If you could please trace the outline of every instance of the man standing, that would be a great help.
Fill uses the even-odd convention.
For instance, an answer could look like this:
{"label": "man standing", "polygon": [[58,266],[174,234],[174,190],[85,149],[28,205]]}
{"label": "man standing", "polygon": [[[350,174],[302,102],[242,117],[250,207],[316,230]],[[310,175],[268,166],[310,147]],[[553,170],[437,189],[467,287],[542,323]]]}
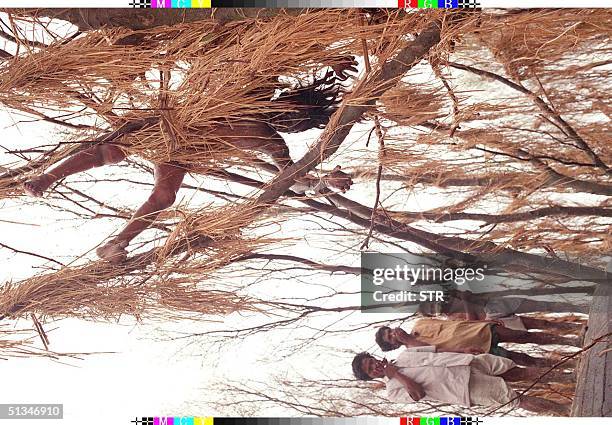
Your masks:
{"label": "man standing", "polygon": [[399,327],[394,329],[384,326],[377,331],[375,338],[382,351],[390,351],[403,346],[410,348],[427,345],[435,346],[438,352],[449,352],[475,354],[488,353],[508,358],[521,365],[545,367],[554,365],[555,361],[551,359],[533,357],[523,353],[510,351],[499,346],[499,342],[530,343],[542,344],[579,345],[577,338],[565,337],[543,333],[534,333],[510,329],[490,321],[459,321],[443,320],[426,318],[417,320],[414,325],[412,332],[408,333]]}
{"label": "man standing", "polygon": [[491,407],[506,404],[511,407],[519,407],[542,414],[544,412],[564,415],[568,413],[568,407],[539,397],[523,396],[519,399],[514,392],[505,382],[535,379],[540,376],[540,370],[533,368],[518,368],[512,360],[488,354],[475,355],[456,353],[437,353],[434,346],[422,346],[406,350],[393,362],[377,359],[368,353],[361,353],[355,356],[352,363],[353,373],[358,379],[367,380],[388,377],[387,394],[390,401],[401,403],[411,403],[421,400],[453,404],[467,407],[476,406],[486,406]]}

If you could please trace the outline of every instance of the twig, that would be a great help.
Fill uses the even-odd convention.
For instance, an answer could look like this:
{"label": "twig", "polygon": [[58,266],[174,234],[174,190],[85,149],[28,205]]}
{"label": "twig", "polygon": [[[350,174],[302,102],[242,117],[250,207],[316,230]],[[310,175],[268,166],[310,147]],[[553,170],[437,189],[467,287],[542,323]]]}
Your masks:
{"label": "twig", "polygon": [[563,132],[570,138],[577,142],[579,146],[591,159],[595,165],[603,169],[608,175],[612,174],[610,167],[601,160],[601,159],[578,133],[557,113],[545,102],[534,93],[523,86],[495,73],[466,65],[457,63],[449,62],[448,65],[454,68],[470,72],[483,77],[495,80],[526,95],[533,100],[536,105],[542,112],[553,120],[561,127]]}
{"label": "twig", "polygon": [[370,220],[370,225],[367,237],[362,244],[360,248],[362,250],[368,248],[370,238],[371,238],[376,221],[377,209],[380,202],[380,197],[381,191],[380,184],[382,175],[383,167],[382,162],[385,155],[384,147],[384,136],[380,124],[378,117],[376,115],[375,120],[375,127],[378,139],[379,139],[379,164],[377,172],[376,185],[376,195],[374,204]]}
{"label": "twig", "polygon": [[28,251],[21,250],[14,248],[2,243],[0,243],[0,247],[2,247],[10,250],[16,253],[28,255],[32,256],[49,261],[50,261],[59,265],[63,267],[66,265],[64,264],[51,258],[38,254]]}
{"label": "twig", "polygon": [[48,346],[49,344],[49,340],[47,335],[43,328],[41,323],[39,322],[34,313],[31,313],[30,316],[34,323],[35,328],[38,334],[39,335],[44,346],[47,351],[49,350]]}

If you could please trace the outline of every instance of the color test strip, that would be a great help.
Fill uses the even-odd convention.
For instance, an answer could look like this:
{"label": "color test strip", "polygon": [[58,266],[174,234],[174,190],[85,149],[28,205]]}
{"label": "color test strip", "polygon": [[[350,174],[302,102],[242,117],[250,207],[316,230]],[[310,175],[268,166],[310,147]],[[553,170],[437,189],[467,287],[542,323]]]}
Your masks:
{"label": "color test strip", "polygon": [[[419,4],[419,0],[280,0],[160,0],[45,0],[44,5],[48,8],[182,8],[241,7],[267,7],[271,8],[284,7],[314,8],[327,7],[338,8],[342,7],[351,8],[435,8],[516,8],[526,7],[531,8],[599,8],[608,6],[609,0],[530,0],[523,5],[520,1],[514,0],[450,0],[450,7],[448,1],[434,0],[429,1],[423,0]],[[2,8],[34,8],[41,7],[41,0],[2,0]]]}
{"label": "color test strip", "polygon": [[443,8],[449,9],[458,8],[475,8],[480,7],[480,0],[129,0],[129,6],[135,8],[153,8],[157,9],[164,8],[217,8],[230,7],[234,8],[245,7],[273,8],[357,8],[379,7],[396,8],[434,9]]}
{"label": "color test strip", "polygon": [[391,418],[383,417],[379,418],[373,417],[335,418],[255,418],[233,417],[199,417],[184,416],[180,417],[145,417],[137,418],[130,423],[140,425],[479,425],[483,424],[483,420],[476,417],[413,417]]}

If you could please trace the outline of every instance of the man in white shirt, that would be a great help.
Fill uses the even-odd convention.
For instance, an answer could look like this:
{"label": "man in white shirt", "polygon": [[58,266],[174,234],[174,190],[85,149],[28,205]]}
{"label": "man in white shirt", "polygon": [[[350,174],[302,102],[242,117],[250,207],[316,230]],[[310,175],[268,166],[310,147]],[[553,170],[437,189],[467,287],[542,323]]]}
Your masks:
{"label": "man in white shirt", "polygon": [[477,355],[445,352],[437,354],[434,346],[422,346],[404,350],[394,362],[389,362],[385,359],[379,360],[367,353],[360,353],[352,360],[353,372],[358,379],[365,380],[388,377],[387,394],[391,401],[401,403],[411,403],[421,400],[440,402],[469,407],[474,406],[486,406],[493,407],[508,403],[509,407],[519,407],[542,414],[544,412],[564,415],[568,414],[568,407],[545,399],[528,396],[517,397],[516,393],[505,382],[537,379],[541,373],[539,368],[519,368],[509,359],[488,354]]}

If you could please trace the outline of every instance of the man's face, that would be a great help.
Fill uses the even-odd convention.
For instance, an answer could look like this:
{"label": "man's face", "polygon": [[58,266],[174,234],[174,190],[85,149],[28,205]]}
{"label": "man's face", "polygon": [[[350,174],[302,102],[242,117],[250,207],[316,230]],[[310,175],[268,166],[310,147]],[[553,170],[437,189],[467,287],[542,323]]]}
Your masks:
{"label": "man's face", "polygon": [[380,378],[384,376],[384,371],[387,363],[384,361],[378,360],[373,357],[368,357],[363,359],[361,363],[361,367],[364,372],[369,376],[374,379],[375,378]]}
{"label": "man's face", "polygon": [[383,340],[384,341],[392,347],[392,349],[396,349],[400,347],[401,344],[398,339],[396,333],[396,329],[384,329],[382,336]]}

